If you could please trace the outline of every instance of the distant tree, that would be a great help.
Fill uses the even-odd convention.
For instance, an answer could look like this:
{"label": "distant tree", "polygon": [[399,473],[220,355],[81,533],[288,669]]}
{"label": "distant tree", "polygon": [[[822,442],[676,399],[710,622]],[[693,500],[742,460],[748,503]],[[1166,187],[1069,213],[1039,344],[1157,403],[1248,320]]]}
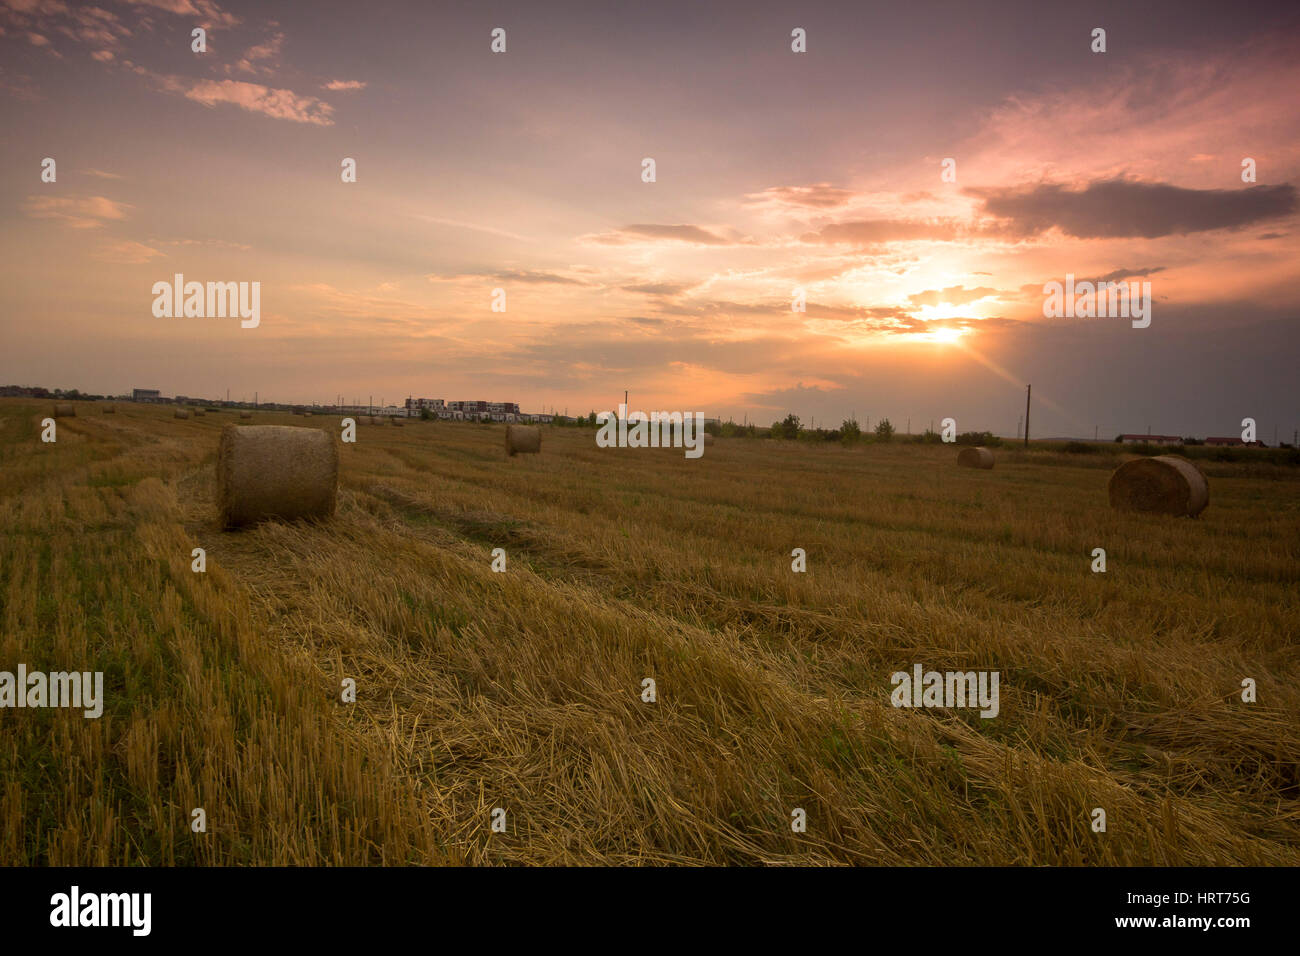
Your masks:
{"label": "distant tree", "polygon": [[875,433],[877,440],[884,442],[889,442],[893,437],[895,430],[888,418],[882,418],[875,428]]}
{"label": "distant tree", "polygon": [[430,411],[427,407],[422,407],[420,411],[420,419],[424,421],[430,421],[433,417]]}
{"label": "distant tree", "polygon": [[798,437],[802,427],[799,417],[793,413],[789,413],[781,424],[782,432],[782,437],[789,439],[794,439]]}
{"label": "distant tree", "polygon": [[854,417],[843,421],[838,433],[845,443],[855,442],[861,438],[861,430],[859,424]]}

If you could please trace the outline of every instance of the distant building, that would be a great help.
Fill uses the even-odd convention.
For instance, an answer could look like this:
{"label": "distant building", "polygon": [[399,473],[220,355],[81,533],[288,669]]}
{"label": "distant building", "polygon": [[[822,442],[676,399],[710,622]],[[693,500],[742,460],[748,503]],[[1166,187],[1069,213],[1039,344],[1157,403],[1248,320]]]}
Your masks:
{"label": "distant building", "polygon": [[162,399],[159,389],[148,389],[134,388],[132,394],[132,402],[160,402]]}
{"label": "distant building", "polygon": [[1182,444],[1183,440],[1180,436],[1157,435],[1147,434],[1124,434],[1119,436],[1119,440],[1123,443],[1128,444],[1175,445]]}
{"label": "distant building", "polygon": [[405,403],[408,415],[412,417],[418,417],[421,411],[426,410],[437,416],[445,409],[444,399],[408,398]]}

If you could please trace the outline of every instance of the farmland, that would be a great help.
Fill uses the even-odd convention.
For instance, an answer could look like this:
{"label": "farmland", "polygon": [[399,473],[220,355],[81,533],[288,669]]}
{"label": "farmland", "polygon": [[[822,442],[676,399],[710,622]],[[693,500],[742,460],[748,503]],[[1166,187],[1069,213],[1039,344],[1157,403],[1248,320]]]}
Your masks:
{"label": "farmland", "polygon": [[[104,671],[106,698],[98,720],[70,710],[0,710],[0,862],[7,864],[507,864],[1300,865],[1300,468],[1206,461],[1211,505],[1197,521],[1118,513],[1107,507],[1106,479],[1120,457],[1007,449],[990,472],[955,468],[955,448],[719,439],[696,461],[676,449],[599,449],[588,430],[545,428],[541,454],[505,458],[502,427],[449,423],[358,427],[356,444],[342,446],[338,513],[331,519],[220,531],[213,511],[216,440],[231,411],[175,421],[169,408],[122,405],[109,417],[83,402],[50,444],[39,439],[49,403],[3,399],[0,413],[0,669]],[[995,719],[970,709],[894,709],[889,675],[918,666],[939,671],[997,670],[1002,700]],[[254,422],[337,429],[337,420],[258,412]],[[1106,549],[1107,572],[1092,573],[1093,549]],[[792,550],[805,550],[807,572],[791,571]],[[493,808],[505,809],[505,832],[491,832]],[[202,807],[207,832],[191,831],[192,810]],[[791,830],[793,809],[806,811],[807,831]],[[192,571],[193,549],[205,549],[206,571]],[[1241,700],[1245,678],[1256,683],[1257,701]],[[1093,831],[1093,809],[1105,810],[1106,832]],[[356,681],[356,702],[340,699],[346,679]],[[505,550],[506,571],[492,571],[495,548]],[[654,679],[657,700],[642,700],[644,679]]]}

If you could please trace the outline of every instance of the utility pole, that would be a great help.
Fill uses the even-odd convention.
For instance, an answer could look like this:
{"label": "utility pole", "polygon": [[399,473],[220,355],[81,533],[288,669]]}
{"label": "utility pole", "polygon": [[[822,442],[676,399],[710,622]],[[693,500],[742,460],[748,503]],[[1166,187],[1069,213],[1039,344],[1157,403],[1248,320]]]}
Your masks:
{"label": "utility pole", "polygon": [[254,404],[255,408],[258,407],[258,393],[255,389],[255,399]]}
{"label": "utility pole", "polygon": [[1024,419],[1024,445],[1027,449],[1029,442],[1030,403],[1032,391],[1031,383],[1027,388],[1026,409]]}
{"label": "utility pole", "polygon": [[1019,416],[1017,424],[1016,439],[1020,440],[1022,436],[1023,424],[1023,416]]}
{"label": "utility pole", "polygon": [[910,437],[910,416],[907,420],[907,433]]}
{"label": "utility pole", "polygon": [[1094,425],[1094,441],[1097,441],[1099,437],[1099,425]]}

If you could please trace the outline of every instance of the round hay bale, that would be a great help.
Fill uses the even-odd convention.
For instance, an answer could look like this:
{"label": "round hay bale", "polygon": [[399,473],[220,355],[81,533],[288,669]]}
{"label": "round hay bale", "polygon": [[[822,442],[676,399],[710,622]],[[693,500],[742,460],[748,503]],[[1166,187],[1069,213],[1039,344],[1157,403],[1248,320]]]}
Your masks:
{"label": "round hay bale", "polygon": [[250,419],[253,417],[251,411],[243,410],[245,411],[240,411],[239,415],[240,419]]}
{"label": "round hay bale", "polygon": [[404,423],[395,418],[391,420],[391,424],[395,427],[402,427]]}
{"label": "round hay bale", "polygon": [[704,446],[709,446],[713,444],[715,439],[715,436],[708,432],[704,432],[702,441]]}
{"label": "round hay bale", "polygon": [[520,453],[539,453],[541,444],[541,431],[539,427],[513,424],[507,424],[505,440],[507,453],[510,457]]}
{"label": "round hay bale", "polygon": [[1205,476],[1193,462],[1180,456],[1165,455],[1152,458],[1138,458],[1120,465],[1111,476],[1108,489],[1111,506],[1119,510],[1194,517],[1200,514],[1208,504],[1208,482]]}
{"label": "round hay bale", "polygon": [[177,408],[174,412],[174,418],[179,419],[187,419],[191,416],[187,410]]}
{"label": "round hay bale", "polygon": [[309,411],[304,411],[303,414],[304,417],[312,417],[313,412]]}
{"label": "round hay bale", "polygon": [[201,417],[204,415],[203,409],[199,408],[195,408],[192,410],[194,418]]}
{"label": "round hay bale", "polygon": [[992,469],[994,465],[994,458],[992,453],[988,448],[982,447],[965,447],[958,453],[958,466],[982,469]]}
{"label": "round hay bale", "polygon": [[54,407],[54,418],[67,417],[76,417],[75,405],[69,403],[57,403]]}
{"label": "round hay bale", "polygon": [[115,406],[110,403],[101,406],[101,410],[103,414],[115,414]]}
{"label": "round hay bale", "polygon": [[240,427],[229,423],[223,428],[219,444],[217,467],[217,507],[223,527],[230,528],[251,524],[266,518],[328,517],[335,512],[337,490],[338,450],[333,436],[324,430],[306,427],[269,425]]}

